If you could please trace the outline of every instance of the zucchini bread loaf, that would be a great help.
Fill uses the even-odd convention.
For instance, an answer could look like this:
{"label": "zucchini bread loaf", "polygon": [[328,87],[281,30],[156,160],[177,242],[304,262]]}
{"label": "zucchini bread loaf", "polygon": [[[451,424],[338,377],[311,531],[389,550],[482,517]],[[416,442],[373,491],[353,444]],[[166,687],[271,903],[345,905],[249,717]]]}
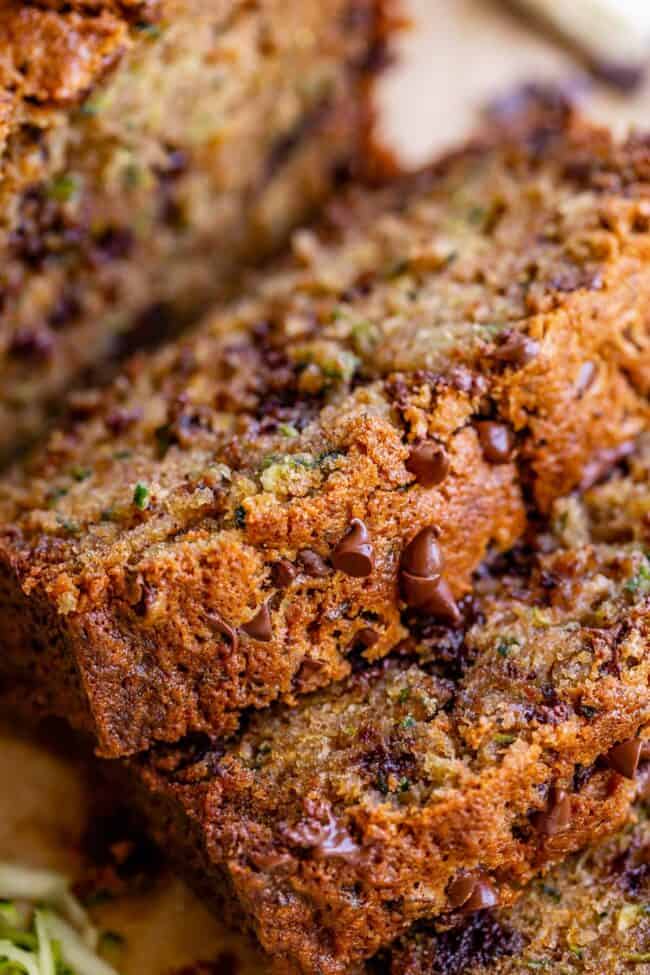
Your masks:
{"label": "zucchini bread loaf", "polygon": [[242,710],[307,692],[347,675],[350,655],[361,649],[370,660],[385,655],[406,635],[403,609],[459,625],[458,602],[489,545],[507,550],[524,531],[527,503],[547,512],[554,498],[596,479],[630,448],[649,415],[650,151],[641,140],[619,148],[603,133],[566,118],[563,126],[538,126],[525,138],[469,149],[440,167],[380,191],[352,193],[333,204],[329,225],[296,234],[293,259],[251,281],[240,300],[217,311],[190,338],[132,363],[110,388],[75,401],[71,418],[32,459],[0,482],[0,675],[31,679],[41,690],[43,705],[90,732],[105,755],[125,754],[193,732],[222,733],[234,727]]}
{"label": "zucchini bread loaf", "polygon": [[511,902],[537,870],[620,826],[627,815],[638,767],[650,735],[650,489],[650,440],[625,476],[555,506],[552,529],[487,565],[478,573],[474,595],[464,602],[462,630],[416,620],[398,655],[358,670],[347,681],[304,699],[295,709],[276,707],[250,715],[245,730],[228,742],[193,739],[182,746],[161,746],[131,763],[136,794],[150,813],[156,837],[214,898],[221,911],[236,910],[285,972],[347,973],[404,934],[419,919],[441,918],[448,927],[467,913]]}
{"label": "zucchini bread loaf", "polygon": [[0,11],[0,457],[41,428],[54,402],[83,371],[135,341],[158,335],[211,299],[237,263],[266,253],[331,188],[335,175],[358,152],[370,122],[370,78],[380,62],[390,18],[384,0],[182,0],[47,0],[1,0]]}
{"label": "zucchini bread loaf", "polygon": [[370,971],[395,975],[530,975],[531,971],[559,975],[647,975],[650,970],[650,792],[647,788],[634,809],[633,820],[613,839],[594,847],[553,870],[544,879],[531,885],[512,910],[494,912],[487,911],[470,916],[462,927],[444,932],[425,927],[409,936],[386,959],[377,959]]}

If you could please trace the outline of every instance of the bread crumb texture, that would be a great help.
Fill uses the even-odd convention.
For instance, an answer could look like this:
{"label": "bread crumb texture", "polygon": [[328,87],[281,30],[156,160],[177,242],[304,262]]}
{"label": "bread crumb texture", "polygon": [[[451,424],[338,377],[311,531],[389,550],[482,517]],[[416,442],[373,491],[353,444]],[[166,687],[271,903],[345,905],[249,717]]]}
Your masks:
{"label": "bread crumb texture", "polygon": [[132,362],[108,391],[85,391],[69,403],[70,419],[33,458],[6,476],[0,485],[1,669],[18,676],[31,673],[47,692],[49,705],[92,732],[105,754],[127,753],[192,732],[224,732],[236,725],[241,710],[286,700],[345,676],[356,653],[378,660],[408,635],[405,610],[458,626],[473,572],[489,549],[508,550],[523,533],[532,507],[547,515],[557,497],[597,481],[626,454],[648,420],[650,390],[648,148],[641,140],[615,146],[607,135],[569,117],[561,126],[468,149],[436,168],[374,192],[358,191],[336,199],[322,228],[297,232],[291,259],[247,282],[239,300],[219,308],[187,339]]}

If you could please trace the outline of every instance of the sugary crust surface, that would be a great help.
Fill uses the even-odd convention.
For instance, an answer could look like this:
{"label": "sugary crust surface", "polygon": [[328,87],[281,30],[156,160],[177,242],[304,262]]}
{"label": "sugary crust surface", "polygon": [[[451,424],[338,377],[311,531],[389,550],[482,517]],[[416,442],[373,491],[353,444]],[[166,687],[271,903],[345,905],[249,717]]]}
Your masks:
{"label": "sugary crust surface", "polygon": [[[645,304],[650,285],[646,209],[648,150],[640,141],[620,148],[571,118],[558,127],[460,154],[444,166],[378,192],[350,196],[333,205],[328,226],[296,235],[292,260],[250,281],[241,300],[215,312],[190,339],[132,363],[111,389],[75,400],[72,424],[56,433],[31,462],[3,480],[0,498],[4,671],[34,671],[49,702],[93,733],[105,754],[129,753],[159,739],[172,741],[191,731],[223,731],[234,726],[241,710],[314,689],[346,675],[353,650],[378,659],[406,635],[402,614],[407,596],[403,561],[408,543],[428,528],[444,564],[430,571],[428,592],[441,575],[444,590],[436,593],[440,614],[451,618],[488,546],[506,549],[522,534],[526,520],[525,497],[547,510],[555,497],[604,473],[647,423],[650,350]],[[422,447],[437,457],[422,467]]]}
{"label": "sugary crust surface", "polygon": [[537,971],[569,975],[580,972],[590,975],[647,975],[650,970],[650,811],[647,788],[633,811],[630,823],[615,837],[554,868],[543,879],[533,882],[514,907],[506,911],[478,913],[459,929],[444,932],[425,927],[405,938],[388,959],[378,960],[372,971],[386,971],[394,975],[525,975]]}
{"label": "sugary crust surface", "polygon": [[466,602],[463,633],[416,620],[399,656],[359,671],[345,682],[306,699],[295,707],[255,713],[240,736],[216,746],[197,738],[183,746],[161,747],[132,766],[140,798],[152,816],[157,836],[219,901],[239,903],[243,918],[285,972],[348,972],[399,937],[418,919],[439,917],[449,926],[471,910],[470,894],[480,888],[485,903],[509,905],[536,871],[618,828],[628,814],[636,768],[650,735],[650,564],[648,560],[650,444],[647,440],[625,476],[555,506],[552,530],[480,572],[472,599]]}

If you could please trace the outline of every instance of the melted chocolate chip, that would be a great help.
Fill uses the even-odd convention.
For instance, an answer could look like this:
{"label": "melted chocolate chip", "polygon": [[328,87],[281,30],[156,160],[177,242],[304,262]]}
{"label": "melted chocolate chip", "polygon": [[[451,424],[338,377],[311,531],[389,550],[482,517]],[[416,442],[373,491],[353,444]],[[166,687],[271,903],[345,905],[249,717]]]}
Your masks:
{"label": "melted chocolate chip", "polygon": [[449,884],[447,890],[448,901],[451,909],[455,910],[461,907],[469,900],[473,893],[477,882],[476,877],[472,875],[462,875],[453,879]]}
{"label": "melted chocolate chip", "polygon": [[498,896],[492,885],[487,880],[480,880],[476,885],[472,894],[468,901],[462,906],[465,913],[471,913],[493,907],[498,904]]}
{"label": "melted chocolate chip", "polygon": [[642,752],[643,744],[640,739],[634,738],[613,747],[607,754],[607,760],[610,767],[624,777],[633,780],[637,772]]}
{"label": "melted chocolate chip", "polygon": [[308,800],[306,804],[307,817],[293,827],[283,829],[284,835],[293,845],[309,849],[313,858],[320,859],[334,857],[350,860],[359,860],[360,849],[343,824],[338,821],[328,804],[323,803],[318,805]]}
{"label": "melted chocolate chip", "polygon": [[452,910],[461,909],[467,913],[471,913],[495,906],[498,902],[498,897],[491,883],[481,875],[469,874],[456,877],[450,883],[447,889],[449,904]]}
{"label": "melted chocolate chip", "polygon": [[347,534],[338,544],[332,553],[331,560],[335,569],[355,578],[363,578],[370,575],[374,567],[374,558],[373,547],[365,524],[360,520],[355,518],[351,521],[351,526]]}
{"label": "melted chocolate chip", "polygon": [[249,621],[241,626],[241,630],[250,637],[261,642],[268,642],[272,640],[273,635],[270,612],[267,604],[264,604],[254,617]]}
{"label": "melted chocolate chip", "polygon": [[492,421],[480,421],[475,424],[484,458],[489,462],[495,464],[503,464],[510,460],[514,446],[514,437],[509,427],[503,424]]}
{"label": "melted chocolate chip", "polygon": [[[389,790],[389,780],[393,778],[397,780],[410,777],[414,770],[415,759],[406,742],[400,737],[390,736],[387,740],[379,739],[375,728],[371,725],[364,725],[359,729],[357,737],[361,747],[358,757],[359,766],[369,777],[374,788],[386,795]],[[359,676],[361,680],[365,679],[366,672]],[[381,669],[381,663],[377,666]]]}
{"label": "melted chocolate chip", "polygon": [[328,575],[331,570],[323,558],[317,553],[310,549],[303,549],[298,554],[298,560],[305,574],[311,577],[318,578]]}
{"label": "melted chocolate chip", "polygon": [[449,586],[440,576],[443,566],[443,556],[437,541],[437,532],[431,527],[422,530],[407,546],[402,556],[401,563],[400,580],[402,596],[407,605],[421,613],[430,615],[455,626],[461,622],[461,614],[456,604]]}
{"label": "melted chocolate chip", "polygon": [[363,647],[370,648],[378,642],[379,638],[379,634],[371,627],[365,627],[357,632],[355,635],[355,640],[362,644]]}
{"label": "melted chocolate chip", "polygon": [[231,643],[233,652],[237,650],[239,642],[238,635],[235,629],[228,624],[216,613],[208,613],[207,618],[208,622],[215,631],[227,638]]}
{"label": "melted chocolate chip", "polygon": [[273,564],[271,571],[272,582],[275,587],[281,589],[287,588],[294,580],[297,574],[293,563],[286,559],[282,558]]}
{"label": "melted chocolate chip", "polygon": [[436,577],[429,579],[413,576],[409,573],[402,571],[400,578],[402,596],[408,606],[423,612],[439,581]]}
{"label": "melted chocolate chip", "polygon": [[462,622],[462,615],[449,585],[445,579],[440,579],[428,592],[426,600],[420,607],[420,611],[433,617],[440,622],[456,627]]}
{"label": "melted chocolate chip", "polygon": [[409,457],[406,462],[406,468],[416,479],[419,484],[426,488],[432,487],[440,483],[446,478],[450,467],[447,455],[443,447],[433,442],[423,442],[412,447]]}
{"label": "melted chocolate chip", "polygon": [[539,814],[535,820],[535,826],[540,834],[550,837],[554,836],[566,829],[571,823],[571,801],[569,796],[563,789],[555,788],[552,792],[547,810]]}
{"label": "melted chocolate chip", "polygon": [[402,555],[401,564],[402,571],[413,577],[424,579],[439,579],[443,566],[443,557],[437,539],[437,531],[430,526],[421,530],[407,545]]}

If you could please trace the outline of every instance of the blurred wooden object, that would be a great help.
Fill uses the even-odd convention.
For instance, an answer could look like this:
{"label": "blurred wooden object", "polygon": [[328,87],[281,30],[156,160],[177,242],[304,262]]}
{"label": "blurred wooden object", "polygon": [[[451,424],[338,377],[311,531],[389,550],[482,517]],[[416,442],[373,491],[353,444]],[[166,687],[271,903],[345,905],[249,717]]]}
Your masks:
{"label": "blurred wooden object", "polygon": [[[383,86],[384,130],[387,138],[399,148],[402,158],[412,164],[422,163],[434,153],[462,139],[476,122],[479,111],[486,101],[525,82],[534,81],[555,81],[572,83],[585,74],[583,65],[567,48],[554,42],[553,37],[516,14],[502,0],[408,0],[415,27],[402,39],[403,59],[400,69],[393,72]],[[595,82],[585,105],[594,117],[611,126],[621,135],[633,126],[650,128],[650,82],[632,96],[619,93]]]}
{"label": "blurred wooden object", "polygon": [[605,81],[623,90],[635,90],[644,78],[650,51],[650,7],[645,0],[574,0],[568,4],[565,0],[511,0],[514,4],[540,24],[548,26],[584,56],[594,72]]}

